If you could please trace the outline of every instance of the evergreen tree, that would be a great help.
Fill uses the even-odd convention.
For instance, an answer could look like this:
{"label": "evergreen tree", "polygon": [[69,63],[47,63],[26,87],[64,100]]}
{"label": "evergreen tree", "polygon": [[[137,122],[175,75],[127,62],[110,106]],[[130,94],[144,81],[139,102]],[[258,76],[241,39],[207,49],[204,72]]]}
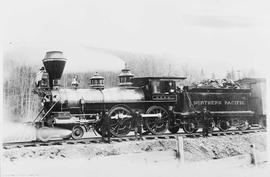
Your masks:
{"label": "evergreen tree", "polygon": [[211,75],[211,79],[215,80],[216,78],[215,73],[212,73]]}
{"label": "evergreen tree", "polygon": [[200,74],[201,80],[205,79],[206,77],[205,78],[205,73],[203,69],[201,69]]}
{"label": "evergreen tree", "polygon": [[227,70],[225,78],[229,80],[232,79],[231,73],[232,72],[228,71]]}
{"label": "evergreen tree", "polygon": [[236,73],[233,67],[231,70],[231,78],[232,80],[236,80]]}

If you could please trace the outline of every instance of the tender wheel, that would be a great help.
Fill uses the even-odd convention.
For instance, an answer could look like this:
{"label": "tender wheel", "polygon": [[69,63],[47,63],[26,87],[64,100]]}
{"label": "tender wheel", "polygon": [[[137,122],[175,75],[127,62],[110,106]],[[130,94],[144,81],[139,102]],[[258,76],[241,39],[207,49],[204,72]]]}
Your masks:
{"label": "tender wheel", "polygon": [[75,126],[74,128],[73,126],[71,137],[74,139],[81,139],[83,137],[84,133],[84,131],[82,127],[80,126]]}
{"label": "tender wheel", "polygon": [[208,130],[209,132],[213,132],[213,131],[215,127],[215,121],[213,120],[209,122],[209,126]]}
{"label": "tender wheel", "polygon": [[179,126],[175,126],[173,127],[169,127],[168,130],[172,133],[177,133],[179,131],[180,127]]}
{"label": "tender wheel", "polygon": [[161,113],[161,118],[146,118],[146,119],[145,123],[148,130],[149,131],[153,134],[161,134],[167,131],[168,129],[168,113],[166,109],[160,106],[152,106],[145,112],[148,114],[154,114]]}
{"label": "tender wheel", "polygon": [[184,124],[183,127],[184,132],[190,134],[195,133],[198,129],[195,122],[188,122]]}
{"label": "tender wheel", "polygon": [[245,121],[241,123],[241,125],[236,128],[242,131],[249,129],[249,123],[246,119]]}
{"label": "tender wheel", "polygon": [[132,119],[129,117],[126,116],[131,116],[131,110],[123,106],[115,106],[117,107],[113,107],[110,111],[109,114],[110,120],[111,118],[110,125],[110,132],[113,136],[117,136],[118,137],[127,135],[131,130],[131,125]]}
{"label": "tender wheel", "polygon": [[220,131],[227,131],[230,127],[230,125],[229,121],[225,120],[220,120],[218,124],[218,127]]}

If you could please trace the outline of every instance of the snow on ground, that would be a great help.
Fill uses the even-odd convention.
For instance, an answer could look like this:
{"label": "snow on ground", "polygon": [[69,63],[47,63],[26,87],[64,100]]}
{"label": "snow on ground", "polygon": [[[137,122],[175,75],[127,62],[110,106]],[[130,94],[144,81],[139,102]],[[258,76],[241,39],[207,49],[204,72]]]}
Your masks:
{"label": "snow on ground", "polygon": [[202,176],[237,177],[254,176],[258,177],[262,176],[267,177],[270,171],[268,169],[261,165],[255,167],[245,166],[240,167],[238,166],[228,166],[228,163],[234,162],[233,161],[217,163],[193,162],[186,162],[185,164],[181,164],[176,160],[165,157],[169,153],[161,152],[154,153],[128,154],[123,155],[100,157],[95,157],[89,160],[85,158],[65,159],[60,159],[52,160],[46,159],[42,160],[34,159],[26,159],[13,162],[8,162],[3,165],[3,176],[47,176],[51,177],[56,176],[74,176],[78,177],[85,176],[104,177],[102,176],[111,177],[141,177],[148,176],[161,177],[168,176],[172,177],[177,176]]}
{"label": "snow on ground", "polygon": [[[135,141],[118,143],[114,142],[110,144],[92,144],[70,145],[42,147],[30,147],[19,149],[15,149],[3,150],[3,157],[2,172],[3,176],[95,176],[118,177],[127,176],[131,177],[136,176],[153,176],[158,177],[171,176],[199,176],[203,175],[212,176],[238,176],[266,176],[270,171],[266,167],[266,162],[255,167],[251,167],[248,165],[242,165],[249,163],[250,144],[254,144],[256,148],[256,152],[263,161],[267,160],[266,155],[266,133],[259,133],[255,134],[238,135],[204,138],[184,138],[185,163],[181,164],[175,158],[176,140],[161,140]],[[240,159],[238,155],[242,155]]]}
{"label": "snow on ground", "polygon": [[29,141],[36,140],[36,128],[32,125],[29,124],[5,122],[2,127],[3,127],[3,132],[2,136],[3,142],[12,142]]}

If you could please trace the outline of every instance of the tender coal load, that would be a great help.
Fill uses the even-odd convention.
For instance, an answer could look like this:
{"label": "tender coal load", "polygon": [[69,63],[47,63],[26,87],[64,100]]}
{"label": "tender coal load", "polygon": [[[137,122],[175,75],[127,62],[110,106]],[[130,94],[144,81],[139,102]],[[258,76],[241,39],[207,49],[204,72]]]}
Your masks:
{"label": "tender coal load", "polygon": [[208,79],[206,80],[205,80],[195,83],[193,83],[194,86],[198,88],[221,88],[236,89],[240,89],[240,84],[239,84],[236,82],[232,80],[224,79],[220,80]]}

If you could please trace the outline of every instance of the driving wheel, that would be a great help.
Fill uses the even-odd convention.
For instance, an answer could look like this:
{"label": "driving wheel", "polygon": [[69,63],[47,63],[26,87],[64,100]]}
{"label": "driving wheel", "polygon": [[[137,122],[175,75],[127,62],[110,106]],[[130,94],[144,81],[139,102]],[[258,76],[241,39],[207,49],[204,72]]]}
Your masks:
{"label": "driving wheel", "polygon": [[131,130],[132,121],[132,118],[130,118],[131,114],[131,110],[126,107],[122,106],[115,106],[117,107],[113,107],[109,112],[110,124],[110,133],[114,136],[118,137],[127,135]]}
{"label": "driving wheel", "polygon": [[153,134],[161,134],[167,131],[168,129],[168,111],[164,108],[160,106],[151,106],[146,112],[146,114],[156,114],[160,113],[161,115],[161,117],[156,117],[146,118],[145,123],[148,130],[149,131]]}

